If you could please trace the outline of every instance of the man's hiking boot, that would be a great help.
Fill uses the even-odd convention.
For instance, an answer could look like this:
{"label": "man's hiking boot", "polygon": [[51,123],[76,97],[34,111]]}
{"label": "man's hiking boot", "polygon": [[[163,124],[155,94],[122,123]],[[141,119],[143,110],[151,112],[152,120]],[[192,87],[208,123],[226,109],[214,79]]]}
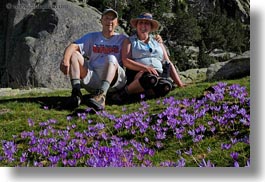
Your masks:
{"label": "man's hiking boot", "polygon": [[114,103],[118,104],[122,104],[126,102],[127,100],[128,102],[128,96],[129,96],[126,91],[125,88],[115,93],[111,96],[111,99]]}
{"label": "man's hiking boot", "polygon": [[97,111],[104,110],[105,108],[105,104],[106,96],[105,96],[103,91],[99,89],[100,90],[96,90],[96,91],[91,97],[88,101],[88,106],[93,108]]}
{"label": "man's hiking boot", "polygon": [[68,99],[63,107],[65,107],[67,109],[74,109],[76,108],[81,104],[82,100],[82,94],[80,90],[80,89],[73,88],[72,91],[71,97]]}

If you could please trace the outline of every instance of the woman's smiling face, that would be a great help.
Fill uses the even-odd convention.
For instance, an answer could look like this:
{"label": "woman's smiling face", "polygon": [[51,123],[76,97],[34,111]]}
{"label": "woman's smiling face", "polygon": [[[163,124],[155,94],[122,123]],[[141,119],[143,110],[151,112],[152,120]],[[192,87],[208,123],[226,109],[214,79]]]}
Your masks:
{"label": "woman's smiling face", "polygon": [[137,23],[137,31],[143,33],[149,33],[150,32],[152,27],[151,26],[151,22],[147,20],[138,20]]}

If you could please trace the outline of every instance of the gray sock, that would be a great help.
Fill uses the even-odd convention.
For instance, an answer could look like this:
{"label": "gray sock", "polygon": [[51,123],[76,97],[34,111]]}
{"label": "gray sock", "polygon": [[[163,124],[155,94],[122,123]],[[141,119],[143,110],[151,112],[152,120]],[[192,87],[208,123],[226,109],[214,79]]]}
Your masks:
{"label": "gray sock", "polygon": [[71,79],[72,88],[82,89],[81,88],[81,84],[80,79]]}
{"label": "gray sock", "polygon": [[108,90],[110,86],[110,84],[107,80],[103,80],[102,82],[101,89],[102,90],[104,91],[104,95],[106,95]]}

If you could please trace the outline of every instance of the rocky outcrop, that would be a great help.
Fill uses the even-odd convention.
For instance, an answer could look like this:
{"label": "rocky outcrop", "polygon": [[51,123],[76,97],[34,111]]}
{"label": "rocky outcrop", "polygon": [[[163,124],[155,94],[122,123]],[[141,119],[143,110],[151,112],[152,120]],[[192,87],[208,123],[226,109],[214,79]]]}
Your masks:
{"label": "rocky outcrop", "polygon": [[210,65],[207,70],[207,80],[214,80],[231,79],[242,78],[240,77],[249,76],[250,74],[250,52],[248,51],[243,54],[235,57],[228,61],[224,62],[219,62],[215,64]]}
{"label": "rocky outcrop", "polygon": [[244,77],[250,75],[250,52],[248,51],[241,55],[234,57],[231,59],[227,61],[223,62],[218,62],[214,64],[211,64],[208,68],[194,69],[190,69],[185,71],[179,72],[181,80],[185,83],[192,83],[208,81],[216,81],[226,79],[235,79]]}
{"label": "rocky outcrop", "polygon": [[189,5],[192,8],[196,11],[198,12],[198,16],[200,16],[200,14],[203,14],[209,12],[213,12],[214,9],[218,8],[221,12],[225,14],[229,17],[242,20],[240,22],[249,23],[250,19],[250,0],[186,0],[186,1]]}
{"label": "rocky outcrop", "polygon": [[215,49],[209,53],[209,56],[213,58],[217,61],[219,62],[223,62],[229,60],[237,55],[236,54],[236,53],[224,51],[221,49]]}
{"label": "rocky outcrop", "polygon": [[207,68],[203,68],[199,69],[190,69],[179,73],[181,80],[185,83],[191,83],[202,82],[206,80],[207,80],[206,71],[207,73]]}
{"label": "rocky outcrop", "polygon": [[70,86],[69,78],[63,75],[59,70],[59,64],[62,58],[65,47],[84,34],[88,32],[97,31],[101,31],[100,16],[100,12],[91,7],[82,7],[70,2],[62,0],[43,0],[39,1],[29,0],[20,0],[15,2],[11,1],[5,5],[7,13],[7,25],[5,28],[5,55],[0,61],[1,65],[6,64],[6,68],[9,80],[9,86],[14,88],[23,86],[30,87],[64,88]]}

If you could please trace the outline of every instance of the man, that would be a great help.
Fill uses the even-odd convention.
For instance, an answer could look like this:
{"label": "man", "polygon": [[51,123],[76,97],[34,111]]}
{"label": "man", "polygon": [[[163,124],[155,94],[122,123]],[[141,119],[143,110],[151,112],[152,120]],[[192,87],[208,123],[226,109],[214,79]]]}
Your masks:
{"label": "man", "polygon": [[[126,78],[125,73],[122,67],[121,56],[121,51],[122,43],[126,36],[121,34],[115,33],[115,29],[118,25],[118,13],[112,9],[106,9],[103,13],[101,18],[102,30],[101,32],[93,32],[85,35],[68,46],[65,50],[63,60],[61,61],[60,70],[65,74],[70,76],[72,87],[72,93],[70,99],[67,103],[67,107],[74,108],[78,107],[82,101],[81,85],[89,92],[93,93],[92,97],[88,101],[88,105],[96,110],[101,110],[105,108],[106,95],[108,91],[111,92],[116,91],[124,87],[126,83]],[[88,61],[83,58],[88,57]]]}

